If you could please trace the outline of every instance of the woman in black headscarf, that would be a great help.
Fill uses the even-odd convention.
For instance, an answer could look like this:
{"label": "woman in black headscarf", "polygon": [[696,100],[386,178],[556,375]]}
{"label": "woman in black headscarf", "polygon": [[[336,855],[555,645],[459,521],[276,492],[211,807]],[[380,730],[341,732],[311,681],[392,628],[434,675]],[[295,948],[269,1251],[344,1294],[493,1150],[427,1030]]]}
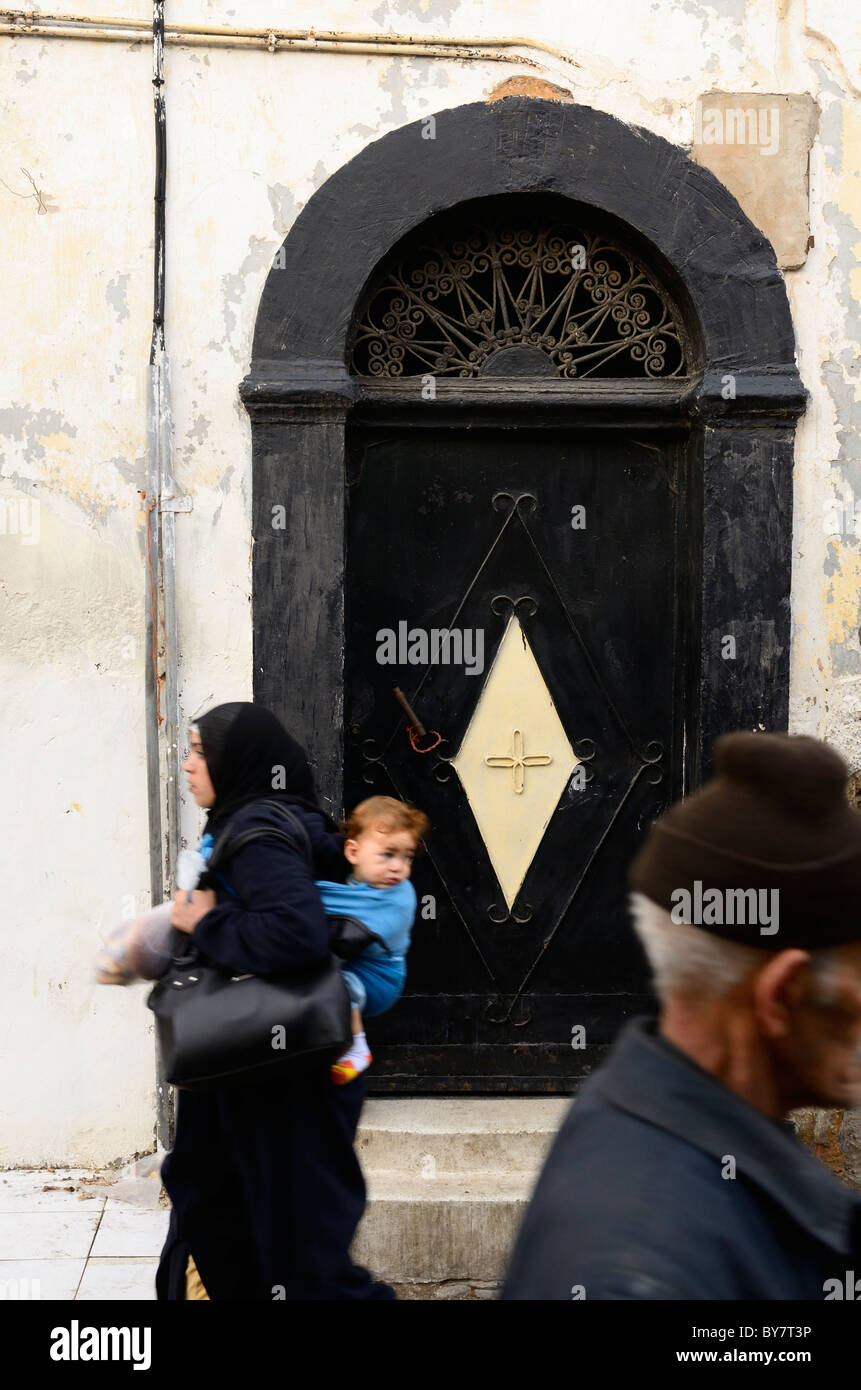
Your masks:
{"label": "woman in black headscarf", "polygon": [[[350,1261],[348,1250],[365,1205],[365,1187],[352,1145],[364,1097],[363,1077],[341,1088],[332,1083],[328,1061],[296,1077],[205,1092],[178,1091],[176,1140],[162,1167],[162,1179],[172,1203],[171,1222],[155,1280],[159,1299],[296,1300],[393,1298],[393,1291]],[[183,766],[194,799],[209,810],[201,849],[205,856],[229,820],[237,831],[257,827],[285,828],[275,809],[260,805],[261,798],[283,800],[306,826],[314,856],[313,876],[302,850],[274,837],[256,838],[237,851],[209,886],[206,874],[188,902],[184,892],[176,893],[172,921],[210,959],[239,973],[273,974],[324,959],[328,953],[327,923],[313,877],[344,880],[347,867],[337,826],[318,806],[307,756],[272,713],[250,703],[230,703],[207,712],[191,730],[191,754]]]}

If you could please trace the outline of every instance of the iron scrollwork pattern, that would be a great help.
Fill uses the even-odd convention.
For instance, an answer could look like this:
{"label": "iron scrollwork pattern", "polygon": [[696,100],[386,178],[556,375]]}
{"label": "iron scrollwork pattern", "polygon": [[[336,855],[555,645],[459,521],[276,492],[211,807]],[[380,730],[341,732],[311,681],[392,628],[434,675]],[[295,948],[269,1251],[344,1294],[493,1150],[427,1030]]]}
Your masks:
{"label": "iron scrollwork pattern", "polygon": [[431,374],[475,378],[504,368],[503,358],[490,365],[506,348],[532,348],[538,363],[543,352],[547,372],[560,378],[659,378],[684,376],[686,368],[679,313],[667,293],[635,255],[606,236],[572,225],[487,227],[471,223],[449,238],[421,236],[375,283],[358,314],[351,369],[356,375],[387,379]]}

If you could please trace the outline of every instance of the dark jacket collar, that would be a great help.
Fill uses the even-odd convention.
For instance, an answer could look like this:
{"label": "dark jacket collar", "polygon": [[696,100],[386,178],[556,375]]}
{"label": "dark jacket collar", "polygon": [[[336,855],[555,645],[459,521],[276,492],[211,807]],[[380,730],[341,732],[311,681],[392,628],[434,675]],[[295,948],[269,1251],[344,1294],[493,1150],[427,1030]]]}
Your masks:
{"label": "dark jacket collar", "polygon": [[861,1232],[861,1201],[820,1163],[793,1134],[791,1125],[775,1122],[719,1082],[673,1044],[656,1032],[656,1019],[637,1018],[629,1022],[619,1036],[603,1067],[594,1076],[595,1086],[609,1103],[673,1134],[721,1161],[728,1154],[736,1159],[736,1171],[765,1192],[807,1232],[836,1251],[850,1255]]}

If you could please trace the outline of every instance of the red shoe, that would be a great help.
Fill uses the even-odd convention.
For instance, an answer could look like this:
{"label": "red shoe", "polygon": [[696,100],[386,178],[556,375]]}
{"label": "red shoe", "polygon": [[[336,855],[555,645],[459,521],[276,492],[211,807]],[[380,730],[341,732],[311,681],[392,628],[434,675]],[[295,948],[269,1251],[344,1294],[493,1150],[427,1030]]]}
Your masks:
{"label": "red shoe", "polygon": [[371,1052],[367,1052],[360,1058],[352,1058],[348,1055],[331,1066],[331,1077],[334,1084],[341,1085],[350,1083],[368,1067],[373,1060]]}

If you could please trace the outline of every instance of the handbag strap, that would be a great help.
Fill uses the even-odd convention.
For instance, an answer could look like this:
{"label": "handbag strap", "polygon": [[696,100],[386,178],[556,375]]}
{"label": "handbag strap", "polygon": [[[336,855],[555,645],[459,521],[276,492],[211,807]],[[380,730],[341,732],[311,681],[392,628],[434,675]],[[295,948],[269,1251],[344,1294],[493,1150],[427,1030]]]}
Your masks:
{"label": "handbag strap", "polygon": [[[244,807],[227,825],[214,846],[207,865],[207,873],[211,873],[247,843],[265,837],[278,839],[295,847],[297,838],[273,826],[253,826],[236,834],[232,833],[236,818],[248,808]],[[281,816],[298,834],[299,841],[313,876],[313,852],[309,835],[306,826],[284,803],[274,799],[264,798],[252,804],[259,806],[266,806],[279,812]]]}

